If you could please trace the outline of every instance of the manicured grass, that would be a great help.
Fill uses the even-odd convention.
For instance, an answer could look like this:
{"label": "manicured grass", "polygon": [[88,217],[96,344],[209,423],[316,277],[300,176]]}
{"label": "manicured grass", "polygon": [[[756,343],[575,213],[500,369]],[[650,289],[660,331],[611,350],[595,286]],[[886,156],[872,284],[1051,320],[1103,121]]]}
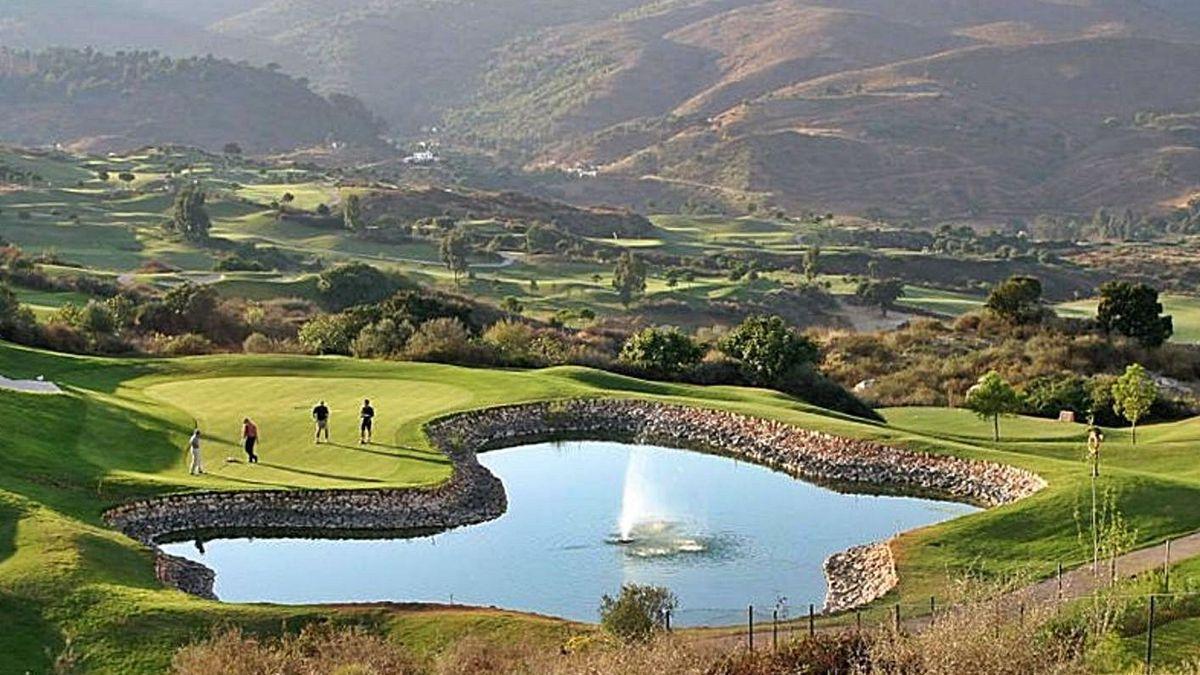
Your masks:
{"label": "manicured grass", "polygon": [[[1164,295],[1160,298],[1165,312],[1173,317],[1174,333],[1172,340],[1179,342],[1190,343],[1200,342],[1200,298],[1180,295]],[[1062,316],[1081,318],[1095,317],[1098,304],[1098,299],[1090,299],[1056,305],[1055,310]]]}
{"label": "manicured grass", "polygon": [[[68,387],[67,396],[44,397],[0,392],[0,416],[12,423],[0,442],[0,615],[16,628],[0,632],[0,650],[23,668],[41,671],[69,631],[90,668],[102,672],[157,672],[178,644],[205,634],[214,625],[232,621],[269,634],[323,616],[369,624],[425,649],[436,649],[458,634],[478,630],[491,635],[531,634],[553,645],[582,628],[561,622],[485,611],[394,609],[358,610],[227,605],[202,601],[158,587],[147,551],[101,525],[102,508],[142,495],[197,489],[350,488],[427,484],[444,479],[451,468],[420,434],[421,423],[443,413],[503,403],[590,395],[646,397],[692,405],[724,408],[842,435],[878,439],[916,449],[1011,463],[1037,471],[1051,482],[1048,490],[1019,503],[900,535],[897,546],[902,584],[880,604],[921,601],[946,592],[947,579],[969,568],[991,574],[1049,574],[1058,562],[1077,564],[1086,559],[1074,515],[1086,487],[1086,468],[1080,457],[1082,428],[1046,420],[1005,419],[1000,443],[991,440],[988,423],[960,410],[894,409],[884,411],[889,425],[862,422],[823,411],[771,392],[731,387],[700,387],[646,382],[572,366],[534,371],[483,370],[428,364],[367,362],[338,358],[236,356],[165,360],[115,360],[62,356],[0,345],[0,372],[17,378],[41,374]],[[1200,421],[1146,428],[1135,448],[1119,430],[1109,434],[1103,479],[1144,544],[1200,528],[1200,470],[1191,451],[1200,441]],[[206,433],[204,450],[210,473],[198,478],[185,475],[183,444],[195,421]],[[371,398],[379,412],[376,447],[358,448],[353,414],[363,397]],[[260,466],[242,464],[237,438],[243,416],[255,418],[263,433]],[[313,446],[308,410],[320,398],[333,407],[334,444]]]}
{"label": "manicured grass", "polygon": [[980,310],[986,298],[969,294],[913,285],[907,285],[905,289],[905,294],[897,303],[902,307],[912,307],[941,315],[953,317]]}

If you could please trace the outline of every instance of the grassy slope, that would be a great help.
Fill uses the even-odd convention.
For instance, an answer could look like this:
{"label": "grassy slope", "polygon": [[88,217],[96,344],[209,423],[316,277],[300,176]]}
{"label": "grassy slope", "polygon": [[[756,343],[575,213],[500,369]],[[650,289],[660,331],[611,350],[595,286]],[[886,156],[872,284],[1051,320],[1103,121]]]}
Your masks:
{"label": "grassy slope", "polygon": [[[725,387],[705,388],[648,383],[572,367],[530,372],[292,357],[213,357],[178,360],[114,361],[60,356],[0,346],[0,372],[18,377],[42,374],[71,388],[69,395],[47,398],[0,392],[0,416],[16,422],[0,442],[0,614],[14,628],[0,633],[0,649],[17,667],[40,670],[68,631],[93,669],[111,672],[151,671],[162,666],[174,645],[207,631],[212,624],[235,621],[266,632],[328,614],[376,625],[421,648],[434,648],[465,630],[504,635],[518,630],[554,643],[574,629],[560,622],[482,612],[363,609],[350,613],[328,609],[221,605],[158,588],[145,550],[100,525],[101,508],[135,496],[191,489],[252,489],[270,487],[370,487],[433,482],[447,475],[448,465],[420,438],[419,423],[438,413],[506,402],[583,395],[643,396],[732,409],[847,435],[883,439],[922,449],[1009,462],[1040,471],[1053,487],[1025,502],[902,535],[899,543],[902,588],[888,600],[921,598],[942,592],[947,574],[971,565],[993,573],[1048,573],[1057,561],[1083,561],[1072,513],[1085,485],[1078,453],[1082,429],[1038,420],[1006,421],[1004,443],[991,443],[987,424],[956,410],[886,410],[892,426],[870,425],[835,416],[768,392]],[[1119,431],[1111,434],[1105,481],[1121,492],[1121,503],[1145,542],[1200,528],[1200,468],[1189,466],[1189,449],[1200,436],[1200,421],[1146,429],[1136,451]],[[354,433],[349,413],[363,395],[377,401],[381,446],[365,452],[348,444]],[[237,423],[244,414],[255,418],[264,432],[262,467],[220,461],[227,455],[236,457]],[[205,449],[212,473],[192,479],[184,472],[182,445],[194,418],[212,435]],[[307,407],[320,396],[332,403],[337,444],[314,449],[308,438]]]}

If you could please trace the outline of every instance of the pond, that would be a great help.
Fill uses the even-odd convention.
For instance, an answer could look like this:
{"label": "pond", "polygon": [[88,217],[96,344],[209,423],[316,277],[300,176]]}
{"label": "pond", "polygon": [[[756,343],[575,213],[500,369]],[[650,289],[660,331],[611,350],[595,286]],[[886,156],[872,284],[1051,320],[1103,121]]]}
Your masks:
{"label": "pond", "polygon": [[599,597],[631,582],[670,587],[681,602],[674,619],[678,625],[714,625],[740,622],[746,606],[773,607],[782,600],[797,613],[822,604],[826,590],[821,564],[832,553],[975,511],[972,506],[916,498],[843,494],[730,458],[659,447],[588,441],[538,444],[486,453],[479,460],[504,481],[509,510],[497,520],[424,537],[368,540],[234,538],[163,545],[164,551],[203,563],[217,572],[215,591],[223,601],[292,603],[419,601],[495,606],[588,621],[597,620]]}

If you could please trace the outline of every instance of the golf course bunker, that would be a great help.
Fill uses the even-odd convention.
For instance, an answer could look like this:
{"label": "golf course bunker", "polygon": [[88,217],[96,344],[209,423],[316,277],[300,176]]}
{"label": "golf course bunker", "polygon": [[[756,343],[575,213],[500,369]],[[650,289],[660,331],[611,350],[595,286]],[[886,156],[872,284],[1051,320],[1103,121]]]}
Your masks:
{"label": "golf course bunker", "polygon": [[599,598],[630,582],[669,586],[682,602],[675,618],[680,625],[737,623],[748,603],[770,608],[782,597],[798,608],[823,604],[827,590],[821,567],[827,557],[843,549],[974,511],[972,506],[913,498],[840,494],[756,465],[725,457],[652,446],[568,440],[483,453],[479,461],[503,482],[508,496],[508,511],[496,520],[425,537],[371,540],[244,537],[163,544],[166,553],[199,562],[216,571],[215,595],[226,601],[295,603],[393,600],[490,605],[588,621],[596,621]]}
{"label": "golf course bunker", "polygon": [[[1021,499],[1045,487],[1045,481],[1031,472],[1001,464],[905,450],[869,441],[844,438],[732,412],[626,399],[578,399],[497,407],[438,418],[424,425],[428,440],[454,463],[453,478],[440,485],[420,489],[288,490],[180,494],[134,502],[107,511],[109,525],[159,550],[159,578],[190,592],[230,600],[295,602],[417,600],[494,605],[594,620],[599,594],[615,592],[626,581],[670,586],[681,598],[680,624],[728,623],[749,603],[772,607],[781,596],[797,607],[813,603],[840,610],[873,600],[896,584],[896,570],[887,544],[866,545],[904,530]],[[854,496],[846,492],[893,495],[888,497]]]}

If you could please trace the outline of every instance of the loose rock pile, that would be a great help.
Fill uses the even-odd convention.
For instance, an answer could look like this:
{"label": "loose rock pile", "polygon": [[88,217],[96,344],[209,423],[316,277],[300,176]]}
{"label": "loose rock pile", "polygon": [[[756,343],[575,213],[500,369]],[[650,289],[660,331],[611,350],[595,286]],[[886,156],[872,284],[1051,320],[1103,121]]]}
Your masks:
{"label": "loose rock pile", "polygon": [[[476,452],[554,438],[577,437],[634,441],[703,450],[742,458],[814,482],[931,494],[987,506],[1006,504],[1039,491],[1046,483],[1031,472],[999,464],[903,450],[868,441],[847,439],[735,413],[636,400],[575,399],[563,401],[505,406],[448,416],[429,423],[425,429],[430,442],[454,461],[454,475],[444,484],[427,489],[299,490],[188,493],[138,501],[110,509],[104,516],[109,525],[150,546],[179,533],[240,529],[285,530],[292,535],[303,532],[441,530],[495,519],[507,509],[503,484],[476,460]],[[856,554],[827,563],[831,591],[828,607],[846,608],[876,598],[896,583],[890,553],[875,552],[870,555]],[[159,578],[165,583],[206,597],[211,596],[211,577],[205,594],[203,580],[191,569],[178,574],[179,564],[160,565]],[[879,570],[866,576],[855,570],[869,568]]]}
{"label": "loose rock pile", "polygon": [[887,542],[877,542],[855,547],[832,555],[824,562],[824,570],[828,585],[826,600],[823,611],[829,613],[843,611],[866,604],[884,595],[899,583],[892,552]]}

